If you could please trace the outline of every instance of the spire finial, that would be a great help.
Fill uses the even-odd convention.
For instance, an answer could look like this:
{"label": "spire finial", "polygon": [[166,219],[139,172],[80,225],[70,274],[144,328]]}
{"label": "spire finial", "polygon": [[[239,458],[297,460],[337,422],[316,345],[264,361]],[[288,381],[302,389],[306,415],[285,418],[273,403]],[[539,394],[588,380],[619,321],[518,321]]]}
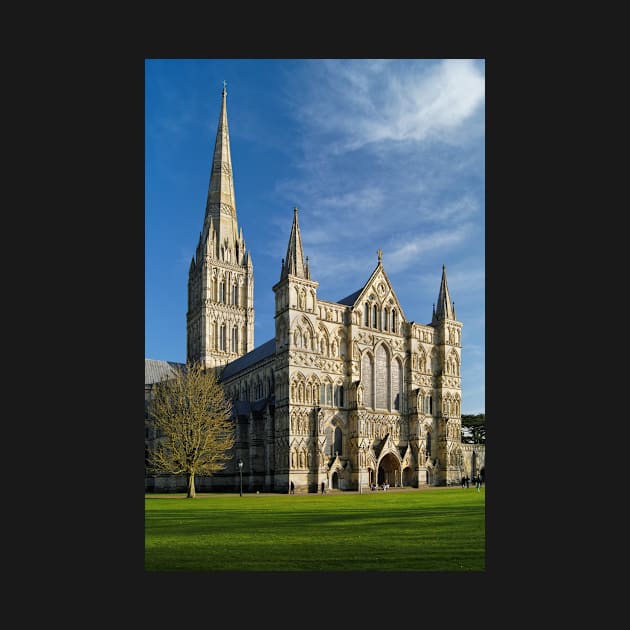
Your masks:
{"label": "spire finial", "polygon": [[381,249],[379,248],[377,251],[378,258],[378,262],[381,263],[382,261],[382,253],[383,253]]}
{"label": "spire finial", "polygon": [[294,216],[296,216],[298,212],[298,208],[296,207],[295,206],[293,210],[294,212]]}
{"label": "spire finial", "polygon": [[225,95],[227,94],[226,83],[225,79],[224,81],[223,79],[223,90],[222,94]]}

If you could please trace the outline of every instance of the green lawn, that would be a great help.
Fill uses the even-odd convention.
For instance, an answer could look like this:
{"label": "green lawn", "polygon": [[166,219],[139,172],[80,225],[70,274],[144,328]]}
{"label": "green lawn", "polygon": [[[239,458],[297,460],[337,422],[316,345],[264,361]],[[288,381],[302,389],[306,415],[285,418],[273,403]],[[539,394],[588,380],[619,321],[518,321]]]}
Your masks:
{"label": "green lawn", "polygon": [[485,487],[479,492],[473,487],[466,489],[454,488],[407,489],[387,492],[347,493],[330,493],[326,495],[222,494],[199,494],[192,500],[180,494],[145,494],[145,570],[151,571],[483,571],[485,567]]}

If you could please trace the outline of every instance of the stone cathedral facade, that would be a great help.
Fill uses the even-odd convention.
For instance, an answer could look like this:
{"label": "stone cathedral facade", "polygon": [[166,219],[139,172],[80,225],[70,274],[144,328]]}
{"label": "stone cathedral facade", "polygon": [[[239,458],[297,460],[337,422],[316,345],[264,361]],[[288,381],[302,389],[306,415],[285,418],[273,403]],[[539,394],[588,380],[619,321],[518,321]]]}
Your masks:
{"label": "stone cathedral facade", "polygon": [[[197,491],[238,491],[242,473],[243,491],[287,492],[292,481],[297,492],[317,492],[323,483],[328,489],[366,490],[373,484],[396,486],[456,485],[463,475],[475,476],[485,464],[485,445],[461,443],[461,364],[462,322],[457,320],[443,265],[429,324],[420,324],[406,318],[385,270],[382,251],[377,251],[377,265],[354,293],[335,302],[318,298],[319,283],[311,275],[300,232],[298,210],[294,207],[285,257],[279,265],[279,279],[275,286],[275,336],[254,348],[254,286],[253,263],[237,220],[224,87],[203,226],[188,275],[187,359],[217,370],[227,394],[232,398],[236,437],[233,456],[225,470],[209,478],[196,478]],[[185,487],[185,479],[146,477],[146,490],[180,491]],[[150,372],[156,382],[174,364],[152,361]],[[149,395],[153,382],[145,376],[145,395]]]}

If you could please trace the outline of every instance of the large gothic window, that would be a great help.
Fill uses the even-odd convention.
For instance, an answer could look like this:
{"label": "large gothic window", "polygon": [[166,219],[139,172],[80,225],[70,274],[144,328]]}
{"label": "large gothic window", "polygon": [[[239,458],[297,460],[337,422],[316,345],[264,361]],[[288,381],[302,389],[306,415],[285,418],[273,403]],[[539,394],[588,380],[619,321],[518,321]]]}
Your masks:
{"label": "large gothic window", "polygon": [[372,326],[373,328],[377,328],[377,320],[378,310],[376,305],[375,304],[372,308]]}
{"label": "large gothic window", "polygon": [[390,360],[388,352],[383,345],[377,346],[375,364],[376,376],[375,380],[376,400],[375,408],[382,409],[390,409],[391,393],[390,368]]}
{"label": "large gothic window", "polygon": [[393,363],[392,372],[392,382],[393,404],[393,408],[400,411],[402,408],[402,389],[403,375],[402,366],[399,360],[395,359]]}
{"label": "large gothic window", "polygon": [[369,326],[369,305],[366,303],[365,302],[364,309],[364,324],[366,327]]}
{"label": "large gothic window", "polygon": [[369,354],[365,354],[362,359],[361,380],[364,390],[364,405],[370,408],[374,408],[373,385],[373,362],[371,357]]}

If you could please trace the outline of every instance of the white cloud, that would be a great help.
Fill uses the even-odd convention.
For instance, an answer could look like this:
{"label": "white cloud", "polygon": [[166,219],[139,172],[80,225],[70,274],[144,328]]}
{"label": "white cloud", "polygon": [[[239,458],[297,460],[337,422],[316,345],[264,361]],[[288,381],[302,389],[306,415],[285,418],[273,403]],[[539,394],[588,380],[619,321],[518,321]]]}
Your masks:
{"label": "white cloud", "polygon": [[[426,233],[407,240],[401,245],[391,252],[385,252],[384,259],[386,258],[387,269],[392,272],[396,272],[405,269],[411,265],[416,264],[420,257],[432,251],[439,250],[447,250],[455,247],[463,242],[470,232],[471,226],[463,224],[454,228],[442,230],[431,233]],[[433,283],[436,279],[433,275]]]}
{"label": "white cloud", "polygon": [[453,142],[453,132],[470,118],[484,101],[485,78],[473,60],[448,59],[438,62],[422,60],[330,60],[316,67],[317,79],[308,83],[305,102],[300,103],[296,113],[313,133],[326,133],[329,141],[324,150],[336,154],[353,151],[367,145],[389,141],[419,142],[429,139]]}

